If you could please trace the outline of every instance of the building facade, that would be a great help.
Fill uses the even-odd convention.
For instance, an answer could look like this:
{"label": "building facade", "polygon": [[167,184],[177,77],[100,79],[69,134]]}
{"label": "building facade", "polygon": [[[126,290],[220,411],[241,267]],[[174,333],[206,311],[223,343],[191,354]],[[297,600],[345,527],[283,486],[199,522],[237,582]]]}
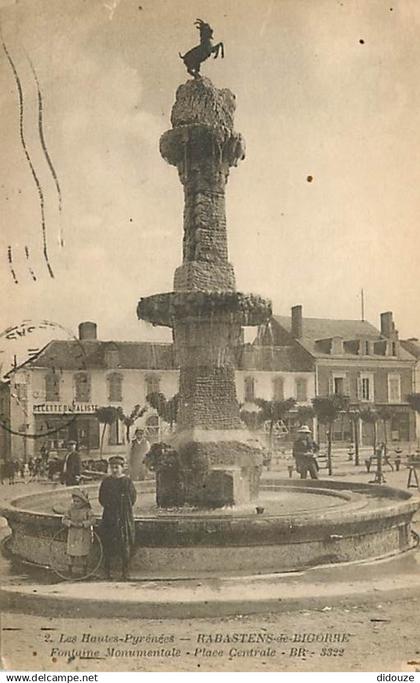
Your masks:
{"label": "building facade", "polygon": [[[136,405],[147,407],[146,412],[134,425],[146,429],[150,437],[162,438],[162,431],[169,427],[159,422],[155,411],[147,406],[146,395],[159,391],[169,399],[178,392],[179,373],[173,345],[166,343],[98,341],[95,323],[80,323],[78,340],[53,340],[34,357],[9,373],[7,382],[2,385],[0,394],[3,398],[1,417],[1,452],[3,458],[11,457],[26,461],[38,454],[42,445],[47,442],[53,448],[63,448],[69,440],[75,440],[82,451],[93,454],[99,450],[104,425],[99,423],[96,412],[99,407],[114,406],[128,417]],[[255,344],[244,344],[237,348],[236,392],[240,404],[252,404],[255,398],[269,399],[294,396],[300,404],[310,403],[315,391],[314,376],[303,354],[286,345],[282,348],[260,348]],[[105,427],[103,449],[104,455],[127,451],[127,435],[123,420],[119,419]]]}
{"label": "building facade", "polygon": [[[312,318],[304,318],[301,305],[291,309],[291,316],[274,316],[268,327],[259,329],[259,344],[276,344],[295,343],[310,357],[315,378],[315,395],[321,397],[339,395],[349,397],[351,407],[365,411],[370,408],[377,410],[387,406],[390,417],[386,427],[379,419],[375,428],[372,422],[358,420],[359,443],[370,446],[374,440],[374,428],[378,439],[385,439],[384,429],[387,428],[386,438],[396,442],[410,442],[416,439],[416,418],[407,401],[407,397],[413,390],[414,357],[399,340],[391,312],[381,313],[381,330],[377,329],[368,322],[359,320],[336,320]],[[354,422],[344,413],[335,423],[333,437],[335,441],[350,442],[354,439]],[[325,428],[319,424],[319,439],[325,440]]]}
{"label": "building facade", "polygon": [[[415,340],[399,341],[391,313],[382,313],[380,331],[366,321],[304,318],[301,306],[294,306],[290,316],[275,316],[259,330],[253,343],[239,345],[236,354],[236,392],[239,403],[245,411],[257,411],[256,399],[277,400],[295,399],[297,405],[284,420],[284,441],[292,439],[299,422],[299,408],[312,405],[312,398],[336,395],[349,396],[351,406],[361,409],[388,407],[391,416],[386,426],[380,421],[374,426],[370,422],[359,420],[357,426],[360,445],[372,445],[375,436],[381,440],[387,428],[387,440],[402,443],[413,442],[420,433],[420,417],[408,406],[407,395],[420,390],[420,344]],[[79,340],[52,340],[36,355],[9,373],[6,381],[0,385],[0,453],[3,460],[10,457],[25,460],[37,455],[42,445],[47,442],[54,448],[64,447],[68,440],[76,440],[82,451],[94,454],[98,451],[104,430],[103,453],[107,454],[127,451],[127,431],[122,418],[109,425],[100,424],[95,413],[99,407],[112,406],[122,411],[122,416],[129,416],[136,406],[146,407],[146,412],[134,425],[146,429],[150,439],[161,438],[168,427],[159,421],[155,411],[147,406],[146,395],[159,391],[169,399],[178,392],[179,373],[173,345],[169,343],[104,341],[97,339],[95,323],[80,323]],[[355,423],[344,413],[334,424],[334,441],[349,443],[354,440]],[[313,421],[318,440],[325,441],[325,428]]]}

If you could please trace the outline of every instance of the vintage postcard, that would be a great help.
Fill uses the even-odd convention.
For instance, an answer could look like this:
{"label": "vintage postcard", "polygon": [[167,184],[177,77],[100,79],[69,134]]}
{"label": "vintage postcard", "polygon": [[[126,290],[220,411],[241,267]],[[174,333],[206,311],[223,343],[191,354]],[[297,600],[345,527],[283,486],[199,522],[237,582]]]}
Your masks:
{"label": "vintage postcard", "polygon": [[409,0],[0,0],[0,280],[1,304],[0,345],[0,652],[2,670],[67,672],[148,671],[365,671],[414,673],[420,670],[420,341],[420,310],[417,304],[420,196],[419,130],[420,4]]}

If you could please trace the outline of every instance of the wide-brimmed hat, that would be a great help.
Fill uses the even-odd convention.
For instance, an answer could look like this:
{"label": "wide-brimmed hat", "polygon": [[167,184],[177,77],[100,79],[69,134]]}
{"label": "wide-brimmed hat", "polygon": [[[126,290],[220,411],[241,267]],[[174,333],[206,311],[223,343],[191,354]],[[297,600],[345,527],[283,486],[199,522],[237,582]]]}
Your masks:
{"label": "wide-brimmed hat", "polygon": [[125,459],[123,456],[119,455],[113,455],[115,456],[111,456],[108,461],[110,465],[111,464],[117,464],[124,465],[125,463]]}
{"label": "wide-brimmed hat", "polygon": [[299,433],[311,433],[311,432],[310,428],[307,425],[303,425],[299,427],[298,432]]}
{"label": "wide-brimmed hat", "polygon": [[87,492],[81,489],[75,489],[71,492],[71,496],[74,497],[78,498],[83,501],[86,505],[90,505],[89,497]]}

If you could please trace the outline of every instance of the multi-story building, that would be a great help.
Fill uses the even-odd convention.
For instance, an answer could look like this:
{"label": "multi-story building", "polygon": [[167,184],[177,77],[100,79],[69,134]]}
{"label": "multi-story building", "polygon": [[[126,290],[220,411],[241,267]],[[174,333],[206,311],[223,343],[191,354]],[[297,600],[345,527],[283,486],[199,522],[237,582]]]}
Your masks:
{"label": "multi-story building", "polygon": [[[294,398],[297,406],[284,423],[291,437],[297,422],[297,408],[311,404],[315,396],[347,395],[353,405],[361,408],[387,406],[391,413],[388,438],[400,442],[414,441],[416,434],[416,416],[407,403],[407,395],[420,389],[420,344],[414,340],[399,341],[391,312],[382,313],[380,331],[366,321],[303,318],[302,306],[294,306],[290,316],[276,316],[259,329],[255,342],[238,347],[236,357],[236,390],[238,399],[246,411],[256,409],[254,402],[259,398],[280,400]],[[26,459],[36,454],[45,440],[58,447],[71,438],[90,453],[99,450],[102,428],[95,414],[98,407],[115,406],[128,416],[136,405],[145,406],[147,394],[158,391],[169,398],[177,393],[179,373],[173,345],[169,343],[102,341],[97,339],[96,324],[86,322],[79,325],[79,340],[52,340],[37,354],[10,372],[6,382],[0,385],[0,456]],[[118,420],[106,428],[104,453],[126,451],[126,431],[122,422]],[[349,442],[354,438],[352,422],[344,413],[334,426],[334,440]],[[157,414],[150,408],[135,425],[146,427],[151,434],[159,435]],[[359,421],[360,444],[371,444],[373,440],[373,424]],[[325,428],[319,424],[318,439],[325,440]],[[378,424],[378,437],[383,439],[383,424]]]}
{"label": "multi-story building", "polygon": [[[147,393],[160,391],[170,398],[178,391],[178,372],[175,364],[172,344],[153,344],[145,342],[110,342],[97,340],[95,323],[81,323],[79,327],[79,340],[53,340],[37,354],[8,374],[9,416],[10,430],[2,429],[10,434],[10,448],[14,458],[27,458],[37,453],[41,444],[47,440],[57,447],[71,439],[76,440],[80,446],[92,451],[99,448],[101,427],[95,414],[98,407],[108,406],[121,407],[125,415],[129,415],[136,404],[145,405]],[[122,422],[118,420],[108,427],[105,451],[118,451],[124,449],[125,433]],[[156,422],[155,412],[150,410],[142,421]]]}
{"label": "multi-story building", "polygon": [[[412,354],[400,343],[391,312],[382,313],[380,331],[365,320],[338,320],[311,318],[303,318],[302,306],[293,306],[290,316],[274,316],[268,325],[259,330],[258,343],[270,347],[296,344],[305,355],[315,377],[315,393],[322,398],[336,394],[348,396],[352,404],[362,408],[386,406],[390,409],[391,417],[388,428],[392,439],[401,442],[408,442],[415,439],[415,417],[407,402],[407,397],[413,390],[413,372],[415,360]],[[352,421],[344,414],[334,425],[334,440],[351,441],[353,437]],[[368,422],[359,421],[359,443],[372,444],[374,426]],[[378,438],[382,438],[383,423],[378,423]],[[319,439],[325,439],[324,428],[320,425]]]}
{"label": "multi-story building", "polygon": [[[178,369],[173,345],[169,343],[102,341],[97,338],[97,332],[95,323],[86,322],[79,325],[79,339],[50,341],[41,351],[8,374],[8,381],[2,385],[0,397],[2,401],[0,439],[1,452],[5,458],[11,453],[17,459],[26,459],[37,454],[42,444],[47,441],[57,448],[72,439],[89,452],[97,450],[100,444],[101,428],[95,413],[98,407],[111,406],[121,409],[128,416],[136,405],[146,406],[146,396],[153,392],[162,392],[168,399],[178,392]],[[301,403],[308,403],[314,395],[314,375],[300,350],[286,344],[283,348],[260,348],[256,345],[245,344],[238,348],[237,359],[236,384],[238,400],[242,403],[250,403],[256,398],[277,398],[293,396]],[[104,454],[126,450],[126,431],[121,421],[117,420],[107,428],[105,433]],[[156,411],[149,409],[135,425],[146,427],[152,434],[157,426]]]}
{"label": "multi-story building", "polygon": [[[415,358],[415,364],[413,376],[413,393],[420,394],[420,342],[418,338],[411,338],[407,340],[401,340],[401,346]],[[416,435],[418,440],[418,444],[420,447],[420,412],[415,412],[416,426]]]}

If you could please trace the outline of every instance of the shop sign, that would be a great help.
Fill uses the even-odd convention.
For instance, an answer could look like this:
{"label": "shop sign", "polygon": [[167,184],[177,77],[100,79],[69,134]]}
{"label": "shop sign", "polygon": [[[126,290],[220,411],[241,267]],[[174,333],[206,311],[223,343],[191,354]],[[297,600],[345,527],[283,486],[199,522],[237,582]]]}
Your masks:
{"label": "shop sign", "polygon": [[91,414],[95,413],[98,408],[97,404],[81,403],[66,404],[54,402],[45,402],[47,403],[38,404],[33,406],[33,413],[36,414]]}

